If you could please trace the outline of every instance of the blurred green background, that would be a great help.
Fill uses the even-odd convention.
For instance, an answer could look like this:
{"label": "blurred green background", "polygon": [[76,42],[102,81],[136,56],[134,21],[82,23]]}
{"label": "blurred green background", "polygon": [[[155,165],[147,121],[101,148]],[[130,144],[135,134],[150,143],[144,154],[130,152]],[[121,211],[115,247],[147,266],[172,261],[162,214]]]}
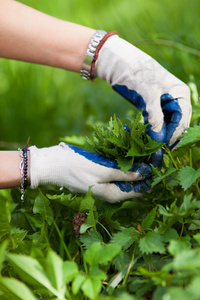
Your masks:
{"label": "blurred green background", "polygon": [[[79,75],[67,71],[44,66],[15,61],[0,59],[0,110],[1,114],[0,149],[15,149],[19,146],[25,145],[27,138],[31,136],[30,144],[40,147],[53,145],[59,143],[59,137],[74,135],[89,135],[91,128],[89,122],[107,122],[114,114],[123,119],[132,108],[130,104],[116,94],[108,84],[97,79],[93,83],[81,79]],[[46,13],[59,18],[94,28],[109,31],[117,31],[120,36],[152,56],[167,69],[186,83],[193,79],[199,88],[200,82],[199,74],[200,44],[200,0],[194,0],[111,0],[86,0],[43,0],[39,1],[27,0],[22,2]]]}

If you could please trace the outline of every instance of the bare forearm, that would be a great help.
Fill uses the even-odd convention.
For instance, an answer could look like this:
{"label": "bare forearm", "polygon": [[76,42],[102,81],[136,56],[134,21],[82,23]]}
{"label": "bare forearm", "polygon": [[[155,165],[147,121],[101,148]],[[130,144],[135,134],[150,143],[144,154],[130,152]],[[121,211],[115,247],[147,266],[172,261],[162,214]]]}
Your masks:
{"label": "bare forearm", "polygon": [[90,40],[95,31],[94,29],[89,28],[52,17],[13,0],[0,0],[0,57],[19,60],[52,66],[76,72],[80,71],[83,59]]}
{"label": "bare forearm", "polygon": [[[21,160],[20,154],[19,151],[0,151],[0,189],[16,187],[20,186],[21,174],[20,168],[19,167]],[[30,177],[29,173],[30,169],[28,166],[28,181],[30,185]],[[29,156],[29,151],[28,154],[28,162],[30,161]]]}

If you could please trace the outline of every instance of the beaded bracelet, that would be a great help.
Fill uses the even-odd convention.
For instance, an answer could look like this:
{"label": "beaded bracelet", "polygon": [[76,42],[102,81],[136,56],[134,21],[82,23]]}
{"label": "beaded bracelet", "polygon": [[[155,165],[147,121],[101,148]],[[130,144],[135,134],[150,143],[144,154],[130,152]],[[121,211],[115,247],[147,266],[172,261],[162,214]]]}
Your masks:
{"label": "beaded bracelet", "polygon": [[20,188],[21,186],[21,199],[23,202],[25,195],[25,191],[28,185],[28,162],[27,149],[25,146],[24,148],[20,149],[22,148],[17,149],[21,152],[20,153],[21,161],[19,166],[21,173]]}

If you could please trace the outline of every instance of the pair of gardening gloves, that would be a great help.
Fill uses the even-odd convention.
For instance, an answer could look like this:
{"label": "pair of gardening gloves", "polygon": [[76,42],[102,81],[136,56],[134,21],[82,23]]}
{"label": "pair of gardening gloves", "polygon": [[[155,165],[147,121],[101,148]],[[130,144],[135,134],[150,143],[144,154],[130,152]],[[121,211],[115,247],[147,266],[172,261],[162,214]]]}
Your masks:
{"label": "pair of gardening gloves", "polygon": [[[98,58],[95,64],[94,75],[99,78],[108,82],[113,88],[117,92],[142,111],[145,124],[149,124],[146,129],[148,134],[151,138],[160,142],[164,142],[171,149],[181,136],[184,130],[188,128],[191,116],[190,92],[188,86],[174,76],[165,69],[152,58],[115,34],[107,39],[99,51]],[[152,169],[149,164],[142,163],[135,163],[126,174],[118,168],[117,162],[102,156],[68,144],[60,143],[59,145],[48,148],[43,148],[39,149],[34,146],[30,147],[30,170],[31,188],[36,188],[40,185],[52,185],[65,187],[74,193],[86,193],[91,185],[94,197],[113,203],[122,200],[142,196],[142,191],[150,188],[147,183],[149,178],[151,178]],[[155,166],[161,167],[162,161],[162,151],[157,151],[152,157],[151,163]]]}

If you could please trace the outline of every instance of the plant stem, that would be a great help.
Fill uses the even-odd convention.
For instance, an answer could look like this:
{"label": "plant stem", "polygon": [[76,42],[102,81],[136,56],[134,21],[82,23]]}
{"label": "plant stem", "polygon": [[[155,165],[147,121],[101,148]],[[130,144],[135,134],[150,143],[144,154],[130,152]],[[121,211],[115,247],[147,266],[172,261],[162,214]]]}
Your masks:
{"label": "plant stem", "polygon": [[125,285],[129,274],[134,260],[134,252],[133,252],[130,263],[127,270],[126,274],[123,280],[123,283],[121,284]]}
{"label": "plant stem", "polygon": [[177,170],[179,169],[172,155],[170,150],[166,147],[165,146],[165,150],[169,156],[174,166]]}
{"label": "plant stem", "polygon": [[76,242],[80,248],[82,255],[83,259],[83,263],[86,275],[88,272],[88,268],[84,258],[84,253],[83,248],[79,241],[78,240],[77,238]]}
{"label": "plant stem", "polygon": [[72,261],[72,258],[68,249],[64,241],[61,233],[56,223],[55,224],[55,220],[54,222],[53,220],[55,228],[58,234],[60,239],[63,244],[63,247],[69,260]]}
{"label": "plant stem", "polygon": [[192,158],[192,149],[189,149],[189,155],[190,167],[192,168],[193,167]]}
{"label": "plant stem", "polygon": [[102,227],[106,232],[110,238],[111,240],[112,236],[109,232],[105,227],[103,224],[101,224],[97,219],[96,221],[101,227],[102,225]]}
{"label": "plant stem", "polygon": [[200,197],[200,190],[198,182],[198,178],[195,183],[195,186],[198,192],[198,193]]}
{"label": "plant stem", "polygon": [[183,233],[184,227],[184,225],[185,223],[183,222],[182,224],[180,236],[179,235],[180,239]]}

